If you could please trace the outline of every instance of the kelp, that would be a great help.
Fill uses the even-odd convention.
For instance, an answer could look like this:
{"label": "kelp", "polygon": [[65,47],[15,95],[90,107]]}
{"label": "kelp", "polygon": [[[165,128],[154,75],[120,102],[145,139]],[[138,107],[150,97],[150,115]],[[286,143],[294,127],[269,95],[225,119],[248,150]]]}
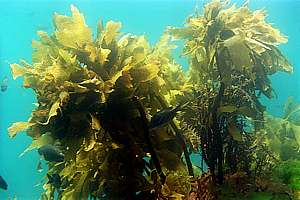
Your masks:
{"label": "kelp", "polygon": [[294,120],[298,118],[299,105],[293,102],[292,98],[288,98],[288,99],[285,105],[284,113],[282,117],[276,117],[269,115],[265,114],[266,128],[265,126],[266,133],[269,139],[268,145],[272,148],[271,150],[279,155],[281,160],[299,159],[298,153],[300,146],[299,136],[300,132],[300,127],[297,121]]}
{"label": "kelp", "polygon": [[[246,75],[255,83],[255,87],[267,96],[270,97],[271,88],[269,79],[266,77],[278,71],[290,72],[294,71],[286,59],[278,49],[276,45],[287,42],[287,39],[279,33],[281,32],[265,22],[266,13],[262,10],[251,12],[246,4],[239,8],[234,5],[228,7],[228,2],[218,1],[214,1],[205,6],[204,15],[200,15],[193,16],[188,19],[184,28],[170,28],[169,31],[175,39],[184,39],[185,45],[183,54],[190,57],[190,72],[193,82],[205,81],[214,79],[214,71],[219,70],[221,80],[226,84],[230,84],[230,79],[233,79],[234,72],[237,71]],[[222,66],[216,67],[217,56],[219,60],[224,60]]]}
{"label": "kelp", "polygon": [[20,155],[20,157],[24,155],[25,153],[34,149],[37,149],[45,145],[54,143],[53,139],[50,132],[46,133],[42,135],[36,139],[32,141],[32,142]]}
{"label": "kelp", "polygon": [[[188,81],[194,86],[184,100],[192,102],[178,119],[183,123],[188,131],[192,130],[197,134],[190,134],[190,143],[198,134],[202,156],[212,174],[213,182],[222,183],[224,179],[224,173],[233,173],[240,170],[250,173],[251,159],[251,144],[255,139],[251,136],[260,134],[259,130],[264,130],[264,113],[266,109],[259,101],[261,93],[270,98],[274,97],[273,90],[269,76],[279,71],[291,73],[293,69],[287,60],[279,50],[278,45],[287,42],[286,37],[282,35],[280,31],[265,21],[266,12],[262,10],[251,11],[246,3],[239,7],[226,1],[215,0],[205,5],[203,14],[197,13],[189,17],[182,28],[169,27],[167,31],[174,39],[184,40],[184,46],[182,55],[188,57],[189,63]],[[293,131],[298,129],[294,126],[289,126]]]}
{"label": "kelp", "polygon": [[268,192],[270,196],[277,194],[277,195],[282,194],[282,198],[293,198],[297,199],[297,194],[299,190],[297,186],[298,182],[297,167],[299,159],[299,151],[298,153],[299,146],[297,136],[297,129],[298,127],[292,119],[297,118],[298,103],[293,102],[292,98],[288,98],[282,117],[275,117],[264,112],[264,127],[256,131],[254,135],[250,135],[251,147],[250,145],[252,159],[250,168],[253,175],[256,179],[256,187],[260,187],[262,191]]}
{"label": "kelp", "polygon": [[[101,199],[122,198],[133,199],[143,199],[147,196],[155,196],[162,199],[167,197],[179,199],[189,192],[190,182],[186,167],[180,158],[184,150],[178,140],[174,129],[166,128],[149,132],[148,127],[149,117],[164,107],[155,99],[155,95],[160,93],[167,97],[169,91],[183,91],[186,84],[185,74],[174,61],[170,51],[175,47],[169,43],[170,37],[165,34],[155,46],[151,46],[145,37],[119,33],[122,26],[120,22],[109,21],[105,24],[99,23],[96,38],[92,34],[92,30],[86,25],[84,17],[76,7],[71,5],[71,16],[55,14],[53,19],[55,30],[50,36],[45,32],[38,31],[39,41],[33,41],[32,65],[22,61],[18,64],[10,64],[14,79],[24,77],[23,85],[27,88],[32,88],[37,98],[37,106],[32,112],[29,122],[17,122],[8,129],[12,138],[18,132],[27,130],[27,134],[33,138],[32,143],[21,155],[31,150],[50,144],[54,145],[64,153],[65,159],[63,163],[54,164],[48,161],[48,174],[59,174],[62,182],[61,188],[57,189],[50,182],[44,185],[45,193],[42,194],[42,199],[52,199],[56,191],[59,199],[86,199],[90,197]],[[170,104],[177,105],[173,96],[164,100]],[[176,82],[174,78],[180,75],[181,82],[176,85],[171,85]],[[180,167],[175,169],[173,164]]]}
{"label": "kelp", "polygon": [[17,122],[15,123],[10,127],[9,126],[8,132],[10,137],[12,138],[16,136],[18,132],[26,131],[28,128],[36,124],[32,122]]}
{"label": "kelp", "polygon": [[[246,4],[238,7],[226,1],[215,0],[205,5],[203,14],[198,13],[189,17],[182,28],[169,27],[155,45],[151,45],[145,36],[121,33],[122,23],[113,21],[99,22],[95,37],[91,28],[86,25],[84,17],[75,6],[71,6],[71,16],[55,14],[53,20],[55,29],[53,33],[38,31],[39,40],[32,42],[32,65],[22,60],[17,64],[10,64],[14,79],[22,76],[24,88],[32,88],[36,95],[37,105],[28,121],[14,123],[8,130],[11,137],[15,137],[18,132],[26,131],[33,141],[22,154],[51,143],[64,153],[65,161],[57,164],[48,162],[48,174],[58,174],[61,178],[60,188],[56,188],[54,184],[46,183],[41,199],[53,199],[56,192],[59,199],[178,199],[189,198],[193,195],[200,199],[211,200],[222,198],[227,195],[237,198],[247,197],[251,199],[274,193],[277,198],[277,192],[289,192],[280,178],[275,181],[270,178],[277,164],[283,161],[298,160],[297,150],[300,145],[299,105],[289,100],[285,107],[285,112],[282,118],[271,116],[265,112],[266,108],[260,101],[261,93],[269,98],[273,98],[273,88],[269,76],[279,71],[290,73],[294,70],[277,46],[288,41],[279,31],[265,21],[266,12],[261,10],[251,11]],[[184,105],[173,120],[164,127],[149,130],[149,121],[154,114],[163,109]],[[177,47],[171,43],[172,39],[184,40],[183,56],[188,57],[189,67],[187,72],[173,59],[171,50]],[[201,154],[200,177],[195,176],[194,167],[189,156],[193,152]]]}

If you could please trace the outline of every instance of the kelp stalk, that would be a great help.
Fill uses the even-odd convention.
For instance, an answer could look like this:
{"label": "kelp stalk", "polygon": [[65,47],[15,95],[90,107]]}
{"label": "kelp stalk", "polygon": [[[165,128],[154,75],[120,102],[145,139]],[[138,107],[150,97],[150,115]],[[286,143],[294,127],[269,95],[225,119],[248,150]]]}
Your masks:
{"label": "kelp stalk", "polygon": [[[187,167],[188,169],[189,175],[193,177],[194,175],[192,163],[190,159],[190,156],[188,151],[187,148],[185,141],[181,132],[174,122],[173,119],[170,123],[170,124],[173,129],[175,133],[175,137],[178,139],[181,144],[181,146],[183,150],[186,162]],[[162,109],[168,108],[167,104],[165,102],[161,96],[156,94],[157,93],[153,92],[152,93],[157,100],[160,104]]]}
{"label": "kelp stalk", "polygon": [[144,132],[144,136],[149,149],[151,155],[151,159],[161,179],[161,184],[164,184],[166,179],[166,177],[161,168],[161,166],[159,160],[152,143],[150,137],[148,125],[148,121],[142,104],[138,99],[138,98],[134,96],[132,98],[140,114],[141,115]]}

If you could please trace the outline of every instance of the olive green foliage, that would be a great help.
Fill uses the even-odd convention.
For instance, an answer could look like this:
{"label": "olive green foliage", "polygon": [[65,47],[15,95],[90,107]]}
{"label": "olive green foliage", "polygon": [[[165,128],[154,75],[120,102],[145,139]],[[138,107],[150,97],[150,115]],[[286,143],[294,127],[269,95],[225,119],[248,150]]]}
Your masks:
{"label": "olive green foliage", "polygon": [[252,159],[251,164],[251,170],[255,176],[263,176],[269,178],[274,175],[272,172],[275,166],[275,168],[283,162],[288,162],[292,160],[300,160],[299,149],[299,144],[298,137],[299,128],[297,120],[299,116],[299,105],[294,103],[293,99],[289,98],[286,103],[283,117],[275,117],[269,114],[264,113],[264,127],[255,132],[255,135],[251,136],[251,144],[250,149],[252,149],[251,155]]}
{"label": "olive green foliage", "polygon": [[272,152],[273,157],[276,160],[283,161],[290,160],[299,159],[299,152],[300,144],[299,137],[300,131],[299,116],[300,106],[294,102],[292,97],[289,97],[285,105],[284,113],[282,117],[275,117],[269,114],[264,113],[265,128],[258,132],[255,144],[257,145],[259,143],[265,147],[264,151]]}
{"label": "olive green foliage", "polygon": [[[300,147],[299,140],[299,104],[296,104],[290,96],[286,102],[283,116],[280,118],[265,114],[265,129],[257,135],[257,139],[253,144],[257,146],[254,156],[258,162],[256,164],[260,163],[262,171],[260,175],[268,177],[270,179],[268,180],[282,183],[288,186],[293,191],[295,200],[299,198],[299,178],[300,166],[299,159],[300,161],[299,148]],[[263,162],[265,164],[261,164]]]}
{"label": "olive green foliage", "polygon": [[289,160],[281,163],[277,166],[274,168],[273,177],[278,180],[286,184],[294,190],[300,190],[300,160]]}

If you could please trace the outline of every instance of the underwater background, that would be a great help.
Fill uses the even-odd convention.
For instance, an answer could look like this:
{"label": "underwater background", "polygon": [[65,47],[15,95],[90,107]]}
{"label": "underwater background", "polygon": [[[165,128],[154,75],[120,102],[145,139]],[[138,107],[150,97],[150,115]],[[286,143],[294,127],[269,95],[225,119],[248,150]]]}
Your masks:
{"label": "underwater background", "polygon": [[[7,133],[7,128],[14,122],[27,120],[35,106],[33,104],[36,100],[33,92],[29,89],[22,88],[22,79],[13,80],[9,67],[9,63],[14,63],[22,59],[31,61],[32,48],[31,43],[32,39],[37,39],[36,31],[41,30],[51,33],[53,31],[52,16],[54,12],[70,15],[70,4],[74,4],[84,15],[87,24],[95,30],[97,21],[101,18],[105,21],[110,20],[121,21],[123,26],[121,32],[128,32],[138,35],[144,34],[152,44],[156,42],[167,26],[182,26],[186,18],[195,11],[196,5],[201,10],[205,1],[179,0],[76,0],[70,1],[62,0],[0,0],[0,23],[1,27],[0,38],[0,79],[9,76],[7,92],[0,92],[0,175],[4,177],[9,185],[7,191],[0,190],[0,200],[15,196],[21,200],[39,199],[41,192],[43,191],[41,181],[45,175],[46,165],[42,173],[36,172],[37,164],[40,158],[37,151],[31,151],[22,157],[18,156],[31,143],[31,138],[23,134],[19,134],[14,140],[10,139]],[[273,87],[278,97],[272,100],[264,100],[269,112],[277,117],[281,115],[285,101],[289,96],[293,96],[296,102],[300,102],[300,14],[300,0],[252,0],[249,5],[251,9],[265,8],[268,13],[267,22],[271,23],[288,37],[288,43],[279,46],[279,47],[295,69],[292,75],[279,72],[271,77]],[[187,61],[182,58],[178,58],[181,50],[179,48],[174,51],[174,57],[187,69]],[[231,1],[240,4],[243,1]]]}

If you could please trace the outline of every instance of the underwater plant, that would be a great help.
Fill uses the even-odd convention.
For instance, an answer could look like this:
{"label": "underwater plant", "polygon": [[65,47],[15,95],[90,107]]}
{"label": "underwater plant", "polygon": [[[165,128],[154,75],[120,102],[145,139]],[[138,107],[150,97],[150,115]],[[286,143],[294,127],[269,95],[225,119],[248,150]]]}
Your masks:
{"label": "underwater plant", "polygon": [[300,159],[300,155],[298,154],[300,147],[300,126],[299,119],[300,104],[295,104],[291,96],[287,101],[285,105],[284,114],[282,117],[275,117],[270,115],[265,114],[265,134],[267,135],[268,141],[266,142],[270,148],[271,151],[277,154],[278,159],[282,161]]}
{"label": "underwater plant", "polygon": [[300,157],[299,150],[300,146],[299,135],[300,131],[299,116],[300,107],[299,104],[295,103],[292,97],[289,97],[285,105],[283,115],[282,117],[275,117],[269,114],[264,114],[265,129],[259,133],[257,138],[253,144],[257,147],[255,152],[253,155],[256,161],[251,164],[256,165],[256,170],[259,166],[260,176],[271,182],[281,183],[288,187],[285,190],[290,192],[295,199],[299,199],[299,191],[300,193],[299,184],[299,172],[300,162],[299,164]]}
{"label": "underwater plant", "polygon": [[[250,126],[256,131],[263,127],[263,113],[266,109],[259,101],[260,93],[272,99],[272,89],[271,82],[268,77],[278,71],[292,72],[292,67],[276,46],[287,41],[287,40],[280,32],[265,21],[266,14],[263,10],[250,11],[246,4],[238,8],[234,4],[230,6],[228,1],[212,1],[205,6],[203,15],[198,13],[188,18],[184,28],[169,28],[168,32],[176,39],[184,40],[185,44],[183,54],[189,58],[189,80],[194,86],[194,97],[190,98],[193,103],[189,111],[183,114],[182,118],[185,123],[193,126],[200,138],[201,150],[204,160],[207,164],[214,179],[222,184],[224,169],[228,168],[232,173],[240,169],[245,170],[249,169],[248,147],[250,142],[248,138],[252,131],[248,131]],[[252,126],[249,122],[253,121]]]}
{"label": "underwater plant", "polygon": [[300,169],[300,161],[298,160],[289,160],[281,163],[280,165],[276,166],[272,175],[284,183],[288,185],[292,188],[291,189],[298,191],[300,191]]}
{"label": "underwater plant", "polygon": [[[226,1],[215,0],[206,5],[203,14],[196,13],[187,19],[184,27],[179,28],[169,27],[155,45],[150,45],[145,37],[120,33],[121,23],[112,21],[98,23],[96,37],[86,24],[84,17],[75,6],[71,6],[72,16],[54,15],[54,23],[55,31],[51,34],[38,30],[39,40],[33,42],[32,65],[23,60],[18,64],[10,64],[14,79],[23,77],[23,87],[32,89],[36,93],[37,105],[27,122],[16,122],[7,130],[12,138],[24,130],[33,140],[31,144],[21,155],[36,148],[48,164],[47,179],[41,199],[46,200],[57,198],[62,200],[75,199],[189,199],[213,200],[220,199],[290,198],[291,190],[285,185],[292,183],[294,190],[298,180],[281,180],[286,168],[284,163],[293,160],[297,163],[299,158],[295,152],[299,146],[300,128],[299,118],[295,116],[300,108],[288,101],[284,118],[275,118],[265,112],[266,108],[260,101],[261,94],[272,99],[273,91],[269,76],[279,71],[290,73],[294,70],[277,46],[288,41],[280,32],[265,21],[266,14],[263,10],[250,11],[246,3],[239,8]],[[176,47],[171,43],[171,39],[184,40],[183,55],[189,59],[189,68],[187,74],[172,57],[170,52]],[[193,152],[201,153],[201,172],[197,178],[189,155]],[[279,172],[277,180],[266,179],[272,172]],[[204,162],[208,167],[208,172],[203,166]],[[292,148],[287,148],[288,144],[292,144]]]}
{"label": "underwater plant", "polygon": [[[278,45],[287,42],[287,38],[281,34],[279,30],[275,28],[265,21],[266,12],[262,10],[251,11],[246,3],[239,7],[234,4],[230,5],[229,1],[223,1],[215,0],[205,5],[203,14],[196,13],[188,18],[183,28],[168,27],[168,32],[175,39],[184,40],[183,56],[187,57],[189,61],[189,67],[188,80],[193,86],[191,94],[185,96],[187,101],[192,102],[178,118],[182,126],[191,133],[186,136],[188,141],[193,144],[198,135],[197,145],[191,145],[201,149],[202,157],[209,169],[209,174],[213,177],[210,181],[217,189],[219,185],[228,185],[232,179],[242,182],[246,178],[245,187],[238,185],[248,191],[255,191],[258,186],[254,181],[259,177],[261,169],[271,169],[277,158],[272,151],[268,151],[268,144],[265,148],[263,143],[259,143],[261,134],[266,131],[265,119],[264,115],[266,108],[260,101],[261,94],[271,99],[274,95],[271,82],[269,76],[279,71],[293,73],[293,68],[278,48]],[[211,199],[225,199],[222,195],[215,189],[211,189]],[[235,188],[235,184],[229,184],[231,188]],[[249,189],[247,185],[253,185]]]}
{"label": "underwater plant", "polygon": [[22,153],[35,149],[44,157],[48,164],[47,176],[49,180],[44,186],[45,192],[41,195],[41,199],[53,199],[56,192],[59,199],[86,199],[90,197],[97,199],[131,199],[178,198],[186,195],[190,190],[190,176],[184,162],[181,158],[184,151],[189,171],[192,175],[191,166],[184,140],[177,125],[173,123],[172,127],[160,127],[150,131],[148,127],[150,119],[156,112],[169,106],[169,102],[162,94],[168,95],[174,86],[167,82],[174,73],[184,75],[170,55],[170,50],[175,46],[168,43],[170,36],[164,35],[155,46],[151,46],[144,36],[137,36],[130,34],[120,34],[121,22],[109,21],[104,25],[99,21],[96,37],[93,37],[92,31],[86,24],[83,16],[76,7],[71,6],[72,16],[54,15],[54,23],[55,31],[50,35],[42,31],[38,31],[39,41],[33,41],[32,65],[23,60],[18,64],[10,64],[14,79],[23,77],[23,87],[32,89],[36,93],[38,107],[32,111],[32,115],[27,122],[16,122],[8,129],[10,137],[15,137],[17,133],[26,130],[27,134],[33,138],[32,144]]}
{"label": "underwater plant", "polygon": [[255,149],[252,154],[253,159],[252,166],[253,170],[256,175],[269,174],[276,165],[280,165],[282,161],[283,162],[291,160],[300,160],[299,149],[300,145],[299,136],[300,131],[299,122],[299,104],[295,104],[292,97],[289,97],[285,105],[284,113],[282,117],[275,117],[268,113],[264,112],[264,128],[257,132],[253,140],[251,148]]}

